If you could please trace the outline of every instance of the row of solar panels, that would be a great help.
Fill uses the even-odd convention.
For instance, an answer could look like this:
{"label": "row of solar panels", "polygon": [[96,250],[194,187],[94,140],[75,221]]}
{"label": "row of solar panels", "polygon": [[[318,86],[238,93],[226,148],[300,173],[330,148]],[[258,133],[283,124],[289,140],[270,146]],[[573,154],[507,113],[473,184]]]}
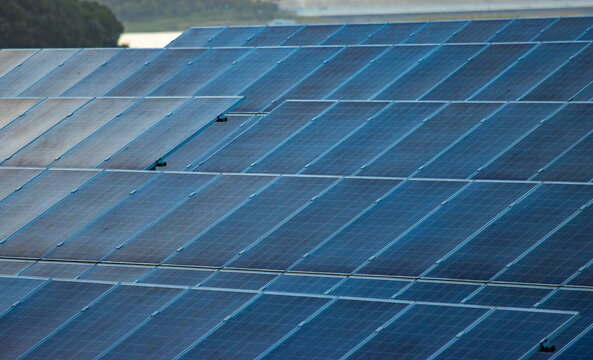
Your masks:
{"label": "row of solar panels", "polygon": [[[559,290],[538,309],[528,310],[467,305],[451,305],[382,300],[367,301],[330,296],[292,296],[285,294],[192,289],[83,282],[51,281],[16,278],[0,278],[0,284],[10,291],[0,294],[0,306],[5,310],[0,320],[0,352],[4,357],[29,359],[64,358],[88,359],[99,358],[159,359],[164,358],[222,358],[245,359],[258,358],[301,359],[358,358],[362,359],[390,357],[456,359],[462,357],[491,359],[527,357],[538,350],[540,341],[551,337],[579,318],[573,311],[544,310],[549,306],[571,307],[590,296],[590,292]],[[11,302],[17,303],[6,311]]]}
{"label": "row of solar panels", "polygon": [[593,99],[593,48],[590,42],[570,42],[566,43],[477,44],[456,45],[321,47],[285,48],[151,49],[0,50],[0,97],[25,97],[172,96],[246,96],[246,101],[237,108],[238,112],[270,111],[286,99],[387,100],[460,100],[589,101]]}
{"label": "row of solar panels", "polygon": [[569,103],[417,102],[287,101],[265,117],[231,116],[227,122],[214,122],[218,115],[225,112],[237,102],[239,98],[96,98],[0,99],[0,157],[2,166],[76,168],[149,169],[161,158],[167,165],[164,169],[176,171],[267,173],[393,177],[591,182],[593,178],[593,162],[581,161],[593,155],[593,105],[589,103]]}
{"label": "row of solar panels", "polygon": [[382,24],[356,24],[265,26],[233,27],[196,27],[188,30],[170,44],[169,47],[220,47],[243,46],[292,46],[327,45],[393,44],[460,43],[546,41],[562,41],[593,40],[593,17],[576,17],[572,18],[553,18],[459,21],[417,22]]}

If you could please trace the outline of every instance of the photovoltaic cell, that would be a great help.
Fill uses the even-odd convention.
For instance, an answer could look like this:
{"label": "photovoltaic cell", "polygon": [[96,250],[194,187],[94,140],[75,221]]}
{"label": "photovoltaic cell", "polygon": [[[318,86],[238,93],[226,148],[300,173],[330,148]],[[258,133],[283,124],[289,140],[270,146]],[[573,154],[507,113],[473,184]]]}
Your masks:
{"label": "photovoltaic cell", "polygon": [[102,281],[125,282],[135,282],[148,273],[152,268],[148,267],[134,266],[129,266],[107,265],[99,264],[94,266],[88,271],[81,276],[81,279],[90,280]]}
{"label": "photovoltaic cell", "polygon": [[42,99],[11,98],[4,98],[0,100],[0,129],[7,125],[14,120],[42,101]]}
{"label": "photovoltaic cell", "polygon": [[419,276],[425,272],[439,260],[470,236],[493,219],[508,206],[528,191],[534,185],[520,184],[474,183],[443,206],[423,222],[399,239],[394,244],[372,260],[358,272],[369,274],[401,275],[406,276]]}
{"label": "photovoltaic cell", "polygon": [[0,169],[0,201],[22,187],[22,186],[42,172],[42,170],[16,169]]}
{"label": "photovoltaic cell", "polygon": [[164,260],[170,255],[174,254],[176,250],[185,245],[234,208],[239,206],[262,187],[274,179],[272,177],[238,176],[222,176],[179,206],[169,212],[138,234],[121,248],[110,255],[107,259],[114,261],[149,263],[159,263]]}
{"label": "photovoltaic cell", "polygon": [[21,64],[30,57],[40,50],[37,49],[2,49],[0,52],[0,78]]}
{"label": "photovoltaic cell", "polygon": [[404,43],[417,44],[424,44],[428,43],[437,44],[445,42],[452,36],[456,34],[469,23],[466,21],[455,21],[451,22],[447,21],[439,21],[437,22],[429,22],[417,32],[407,39]]}
{"label": "photovoltaic cell", "polygon": [[107,96],[146,96],[178,72],[185,68],[190,62],[194,61],[206,51],[205,49],[168,49],[155,58],[151,60],[138,70],[120,83],[117,86],[107,93]]}
{"label": "photovoltaic cell", "polygon": [[43,280],[8,278],[0,277],[0,287],[3,291],[0,294],[0,314],[4,313],[12,307],[15,304],[28,296],[41,286],[42,286],[44,282]]}
{"label": "photovoltaic cell", "polygon": [[593,100],[593,82],[579,92],[574,98],[575,101],[589,101]]}
{"label": "photovoltaic cell", "polygon": [[53,262],[36,262],[19,275],[24,276],[68,279],[75,279],[84,272],[89,269],[92,265],[75,263]]}
{"label": "photovoltaic cell", "polygon": [[590,120],[593,113],[593,104],[569,104],[511,148],[473,177],[483,179],[517,179],[525,180],[535,175],[546,165],[593,129],[593,124]]}
{"label": "photovoltaic cell", "polygon": [[176,74],[166,81],[150,94],[152,96],[190,96],[214,78],[229,68],[236,61],[253,50],[245,48],[230,48],[228,49],[212,49],[207,51],[201,56],[194,61],[190,63]]}
{"label": "photovoltaic cell", "polygon": [[464,183],[450,182],[439,182],[409,181],[404,183],[341,231],[320,247],[314,251],[295,267],[295,270],[326,272],[351,273],[413,225],[437,207],[442,202],[463,187]]}
{"label": "photovoltaic cell", "polygon": [[430,302],[455,303],[459,303],[474,291],[478,289],[478,285],[468,284],[458,284],[438,282],[421,281],[417,281],[395,298],[398,300],[423,301]]}
{"label": "photovoltaic cell", "polygon": [[243,90],[266,73],[278,65],[278,62],[286,58],[293,53],[296,49],[287,47],[288,48],[257,48],[246,56],[242,58],[227,70],[215,78],[195,93],[195,95],[202,96],[224,96],[241,94]]}
{"label": "photovoltaic cell", "polygon": [[251,46],[255,47],[260,46],[278,46],[283,43],[291,36],[302,29],[303,29],[303,26],[298,26],[289,25],[285,26],[267,26],[257,33],[254,36],[247,40],[243,46]]}
{"label": "photovoltaic cell", "polygon": [[253,297],[254,294],[211,291],[194,291],[188,292],[155,316],[133,333],[126,337],[105,355],[103,359],[154,359],[173,358],[181,353],[225,318]]}
{"label": "photovoltaic cell", "polygon": [[539,46],[520,60],[507,71],[470,99],[474,100],[514,100],[518,99],[566,61],[574,54],[585,46],[581,43],[544,43]]}
{"label": "photovoltaic cell", "polygon": [[351,100],[366,100],[371,98],[419,61],[425,56],[434,50],[434,46],[396,46],[374,61],[357,75],[326,97],[333,99]]}
{"label": "photovoltaic cell", "polygon": [[[57,259],[99,260],[109,254],[122,244],[180,202],[186,200],[189,194],[208,183],[214,176],[207,175],[161,174],[153,180],[140,188],[137,192],[130,195],[100,217],[96,219],[80,231],[68,238],[62,246],[58,247],[46,256],[50,258]],[[155,201],[156,194],[167,194],[167,196]]]}
{"label": "photovoltaic cell", "polygon": [[406,286],[410,282],[399,280],[383,280],[368,278],[357,278],[349,277],[328,294],[332,295],[354,297],[389,299]]}
{"label": "photovoltaic cell", "polygon": [[41,79],[57,67],[66,62],[73,56],[79,52],[79,49],[44,49],[29,58],[20,65],[9,72],[0,79],[0,96],[4,97],[17,96]]}
{"label": "photovoltaic cell", "polygon": [[395,181],[377,180],[345,179],[314,201],[311,205],[302,210],[292,218],[232,262],[229,266],[241,268],[274,269],[286,269],[339,229],[363,210],[399,183]]}
{"label": "photovoltaic cell", "polygon": [[342,25],[310,25],[302,28],[302,29],[291,36],[283,43],[280,45],[285,46],[295,46],[318,45],[322,43],[332,35],[342,28]]}
{"label": "photovoltaic cell", "polygon": [[548,288],[525,287],[513,286],[503,286],[487,285],[478,293],[467,301],[468,304],[472,304],[494,306],[515,307],[530,308],[534,306],[552,291],[552,289]]}
{"label": "photovoltaic cell", "polygon": [[447,43],[479,43],[486,42],[490,39],[511,22],[510,20],[476,20],[471,22],[450,38],[447,41]]}
{"label": "photovoltaic cell", "polygon": [[62,96],[103,96],[117,85],[123,80],[127,78],[143,67],[148,65],[152,59],[163,53],[163,49],[125,49],[118,53],[106,63],[98,68],[64,93]]}
{"label": "photovoltaic cell", "polygon": [[134,286],[120,286],[102,298],[98,302],[71,321],[26,355],[27,359],[63,358],[94,359],[125,335],[150,317],[150,315],[182,292],[178,289],[155,288]]}
{"label": "photovoltaic cell", "polygon": [[371,36],[364,44],[385,44],[389,45],[402,43],[404,41],[413,34],[424,26],[425,23],[417,22],[412,22],[408,23],[401,23],[387,24],[378,31]]}
{"label": "photovoltaic cell", "polygon": [[310,165],[304,172],[310,174],[325,174],[350,175],[354,173],[383,151],[417,127],[421,125],[423,121],[445,104],[438,103],[394,103],[378,116],[372,119],[363,127],[328,153]]}
{"label": "photovoltaic cell", "polygon": [[0,345],[2,357],[17,358],[26,352],[76,315],[84,308],[107,291],[112,285],[54,281],[37,290],[9,312],[0,317]]}
{"label": "photovoltaic cell", "polygon": [[401,76],[378,95],[374,98],[380,100],[416,100],[448,76],[456,69],[466,63],[468,59],[473,56],[485,46],[482,45],[444,45]]}
{"label": "photovoltaic cell", "polygon": [[498,74],[511,65],[520,57],[527,53],[535,45],[519,44],[493,44],[477,55],[469,60],[467,64],[452,74],[422,98],[424,100],[465,100],[471,97],[475,92],[479,90]]}
{"label": "photovoltaic cell", "polygon": [[378,328],[404,308],[403,304],[346,300],[338,300],[323,311],[313,319],[302,326],[298,330],[270,352],[263,358],[270,359],[338,359],[371,334]]}
{"label": "photovoltaic cell", "polygon": [[62,66],[60,66],[22,93],[21,96],[36,96],[40,97],[59,96],[122,50],[120,49],[83,49],[74,56]]}
{"label": "photovoltaic cell", "polygon": [[279,276],[276,280],[264,288],[265,291],[272,291],[303,294],[323,294],[339,283],[342,279],[341,277],[331,276],[311,276],[287,274],[284,274]]}
{"label": "photovoltaic cell", "polygon": [[410,359],[425,359],[429,357],[486,312],[486,310],[482,309],[463,307],[416,305],[379,332],[348,358],[353,359],[385,358],[394,357]]}
{"label": "photovoltaic cell", "polygon": [[55,161],[50,166],[69,168],[92,168],[96,167],[126,145],[132,141],[187,101],[189,98],[145,98],[130,108],[85,139]]}
{"label": "photovoltaic cell", "polygon": [[332,102],[286,102],[242,134],[209,158],[203,164],[199,164],[195,169],[199,171],[210,171],[241,172],[284,140],[320,113],[333,104]]}
{"label": "photovoltaic cell", "polygon": [[276,277],[275,274],[241,272],[232,272],[222,271],[220,272],[216,272],[213,277],[212,277],[199,286],[206,287],[236,289],[249,290],[259,290]]}
{"label": "photovoltaic cell", "polygon": [[157,161],[173,151],[205,128],[215,122],[218,116],[226,112],[241,99],[233,96],[226,98],[193,98],[186,103],[182,107],[171,114],[132,141],[98,167],[116,169],[132,169],[143,170],[151,168]]}
{"label": "photovoltaic cell", "polygon": [[14,260],[4,260],[0,259],[0,275],[8,275],[13,276],[17,275],[24,270],[33,263],[32,261]]}
{"label": "photovoltaic cell", "polygon": [[0,150],[0,159],[4,160],[9,158],[15,153],[49,129],[74,112],[90,100],[86,98],[52,98],[44,101],[40,104],[3,128],[0,132],[0,143],[2,143]]}
{"label": "photovoltaic cell", "polygon": [[277,106],[286,99],[322,99],[326,97],[335,89],[347,81],[354,75],[361,70],[373,60],[381,55],[388,48],[382,47],[348,47],[329,60],[320,68],[286,93],[281,98],[277,99],[271,108]]}
{"label": "photovoltaic cell", "polygon": [[485,103],[452,103],[396,145],[371,162],[359,174],[365,176],[399,176],[406,177],[411,175],[430,160],[448,147],[456,140],[465,136],[465,134],[498,108],[501,104]]}
{"label": "photovoltaic cell", "polygon": [[11,256],[39,258],[108,210],[124,198],[132,191],[152,178],[153,174],[131,173],[120,173],[102,172],[77,191],[67,197],[8,239],[6,243],[0,246],[0,255]]}
{"label": "photovoltaic cell", "polygon": [[283,177],[277,181],[213,227],[209,231],[197,238],[192,243],[166,262],[172,264],[199,264],[203,266],[222,266],[234,257],[238,253],[271,230],[283,220],[303,206],[321,191],[333,183],[336,179],[317,178]]}
{"label": "photovoltaic cell", "polygon": [[361,44],[370,38],[375,33],[385,25],[381,24],[346,24],[338,31],[322,43],[322,45],[357,45]]}
{"label": "photovoltaic cell", "polygon": [[[301,297],[294,297],[270,295],[263,295],[229,320],[225,321],[223,325],[200,342],[184,355],[181,359],[212,358],[219,358],[250,359],[255,358],[279,340],[298,325],[327,303],[328,299]],[[245,336],[248,332],[250,336]]]}
{"label": "photovoltaic cell", "polygon": [[474,131],[449,149],[435,160],[419,171],[416,177],[439,178],[467,178],[508,147],[518,140],[531,129],[560,107],[560,104],[525,103],[512,103],[507,105],[487,120]]}
{"label": "photovoltaic cell", "polygon": [[569,17],[565,18],[561,18],[535,38],[534,41],[567,41],[576,40],[587,30],[593,26],[593,18],[589,17]]}
{"label": "photovoltaic cell", "polygon": [[567,64],[563,66],[546,79],[527,94],[521,98],[521,100],[532,101],[567,101],[577,94],[593,80],[593,48],[590,44],[588,47],[570,60]]}
{"label": "photovoltaic cell", "polygon": [[593,155],[593,136],[589,135],[583,140],[551,163],[533,179],[535,180],[554,181],[565,181],[588,182],[593,179],[593,162],[583,161],[583,159],[591,159]]}
{"label": "photovoltaic cell", "polygon": [[559,225],[593,197],[593,188],[588,186],[568,185],[555,186],[551,185],[543,185],[513,207],[495,222],[482,231],[462,247],[458,248],[454,253],[439,264],[428,275],[432,277],[480,280],[489,280],[529,248],[537,243],[540,239]]}
{"label": "photovoltaic cell", "polygon": [[[88,171],[45,171],[45,172],[26,184],[23,188],[16,193],[3,200],[0,207],[0,241],[4,241],[9,236],[34,219],[67,195],[74,190],[96,175],[96,172]],[[0,244],[0,250],[4,246]]]}
{"label": "photovoltaic cell", "polygon": [[138,281],[140,283],[168,285],[185,286],[195,286],[210,276],[213,272],[204,270],[189,269],[167,268],[160,267],[154,269]]}
{"label": "photovoltaic cell", "polygon": [[5,166],[34,166],[45,167],[103,126],[136,102],[138,98],[98,98],[93,100],[77,111],[73,115],[66,118],[43,134],[28,145],[24,147],[7,161],[1,164]]}
{"label": "photovoltaic cell", "polygon": [[209,40],[213,38],[218,34],[226,29],[225,27],[193,27],[186,31],[176,39],[171,42],[167,47],[169,48],[182,47],[199,47],[206,46]]}
{"label": "photovoltaic cell", "polygon": [[571,280],[567,284],[574,285],[589,286],[593,286],[593,267],[591,267],[589,263],[588,266],[581,269],[579,269],[578,273],[575,273],[576,276]]}
{"label": "photovoltaic cell", "polygon": [[280,96],[297,83],[308,76],[320,66],[328,59],[341,50],[341,48],[333,47],[307,47],[299,49],[245,89],[239,94],[245,97],[245,101],[238,105],[234,110],[238,112],[252,112],[263,111],[274,100]]}
{"label": "photovoltaic cell", "polygon": [[525,42],[530,41],[540,34],[540,32],[556,21],[556,19],[550,18],[541,18],[539,19],[516,19],[508,26],[503,29],[490,39],[491,42]]}
{"label": "photovoltaic cell", "polygon": [[377,102],[341,102],[313,121],[308,126],[278,147],[270,154],[263,158],[250,168],[248,172],[261,173],[296,173],[322,154],[377,113],[389,103]]}
{"label": "photovoltaic cell", "polygon": [[213,47],[223,47],[242,46],[251,38],[258,33],[264,29],[260,26],[235,26],[233,27],[229,27],[219,33],[208,41],[204,46]]}

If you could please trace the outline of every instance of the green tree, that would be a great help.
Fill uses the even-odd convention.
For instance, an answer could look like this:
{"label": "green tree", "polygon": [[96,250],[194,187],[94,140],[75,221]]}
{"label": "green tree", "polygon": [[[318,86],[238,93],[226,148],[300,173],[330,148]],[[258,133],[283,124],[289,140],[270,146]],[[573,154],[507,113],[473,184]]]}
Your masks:
{"label": "green tree", "polygon": [[57,47],[115,47],[123,30],[123,26],[108,7],[93,1],[67,0],[0,0],[0,48]]}

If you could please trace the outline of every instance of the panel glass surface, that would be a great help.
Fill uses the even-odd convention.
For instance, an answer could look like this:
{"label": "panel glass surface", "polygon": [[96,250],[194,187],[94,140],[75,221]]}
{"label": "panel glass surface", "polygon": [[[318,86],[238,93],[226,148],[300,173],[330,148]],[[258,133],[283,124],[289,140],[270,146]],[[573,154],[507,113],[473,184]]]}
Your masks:
{"label": "panel glass surface", "polygon": [[2,163],[3,166],[34,166],[45,167],[106,124],[136,102],[138,98],[97,98],[88,103],[72,115],[66,118],[29,144],[23,148],[6,162]]}
{"label": "panel glass surface", "polygon": [[395,299],[401,300],[433,302],[452,303],[459,303],[473,292],[478,289],[479,285],[467,284],[459,284],[424,281],[417,281],[404,291],[399,294]]}
{"label": "panel glass surface", "polygon": [[383,24],[346,24],[338,31],[322,43],[322,45],[358,45],[363,43],[384,26]]}
{"label": "panel glass surface", "polygon": [[430,277],[482,280],[488,280],[504,270],[507,265],[536,243],[545,235],[559,225],[593,197],[593,187],[572,185],[543,185],[513,207],[495,222],[472,239],[464,246],[458,249],[429,273]]}
{"label": "panel glass surface", "polygon": [[135,282],[144,276],[152,269],[151,267],[133,266],[127,266],[109,265],[99,264],[94,266],[80,277],[80,279],[101,281],[122,282]]}
{"label": "panel glass surface", "polygon": [[551,163],[547,165],[545,169],[533,179],[535,180],[552,181],[564,181],[587,182],[593,180],[593,162],[585,159],[593,159],[593,135],[591,134],[581,141],[572,148]]}
{"label": "panel glass surface", "polygon": [[283,177],[213,227],[209,231],[197,238],[180,252],[165,262],[173,264],[199,264],[203,266],[222,266],[234,257],[242,250],[270,231],[286,218],[308,202],[321,191],[337,180],[324,178],[311,178]]}
{"label": "panel glass surface", "polygon": [[411,22],[412,23],[403,23],[387,24],[383,27],[377,32],[372,35],[364,44],[387,44],[389,45],[402,43],[413,34],[423,27],[426,24],[419,22],[415,23]]}
{"label": "panel glass surface", "polygon": [[15,304],[30,295],[34,293],[34,291],[44,284],[43,280],[8,278],[0,277],[0,288],[3,290],[0,294],[0,314],[4,313],[12,307]]}
{"label": "panel glass surface", "polygon": [[11,98],[2,98],[0,101],[0,129],[7,125],[14,120],[42,101],[42,99]]}
{"label": "panel glass surface", "polygon": [[63,65],[57,68],[20,95],[25,96],[36,96],[40,97],[59,96],[110,59],[122,49],[83,49]]}
{"label": "panel glass surface", "polygon": [[127,78],[123,78],[121,83],[107,93],[107,96],[146,96],[178,72],[187,67],[189,63],[194,61],[206,51],[205,49],[168,49],[157,57],[144,64],[144,66]]}
{"label": "panel glass surface", "polygon": [[584,32],[593,26],[593,18],[589,17],[571,17],[567,18],[561,18],[535,38],[534,41],[570,41],[579,39]]}
{"label": "panel glass surface", "polygon": [[328,102],[286,102],[231,142],[194,169],[199,171],[224,172],[242,172],[254,162],[267,153],[320,113],[334,103]]}
{"label": "panel glass surface", "polygon": [[146,170],[150,168],[158,161],[190,139],[198,133],[216,121],[217,117],[231,108],[240,99],[235,97],[227,98],[194,98],[190,100],[172,114],[168,116],[128,144],[109,159],[99,165],[101,168]]}
{"label": "panel glass surface", "polygon": [[383,280],[368,278],[356,278],[350,277],[341,283],[328,294],[332,295],[365,298],[371,298],[390,299],[399,291],[409,284],[409,281],[395,280]]}
{"label": "panel glass surface", "polygon": [[15,191],[20,188],[29,181],[41,173],[42,170],[18,169],[0,169],[0,201],[11,194]]}
{"label": "panel glass surface", "polygon": [[593,82],[579,92],[574,98],[575,101],[593,101]]}
{"label": "panel glass surface", "polygon": [[126,145],[132,141],[187,101],[187,98],[148,98],[140,101],[135,105],[111,121],[56,160],[50,166],[69,168],[92,168],[96,167]]}
{"label": "panel glass surface", "polygon": [[230,49],[211,49],[195,60],[190,63],[176,74],[153,91],[150,96],[190,96],[214,78],[232,66],[234,62],[249,53],[252,49],[240,48],[232,48]]}
{"label": "panel glass surface", "polygon": [[417,44],[426,44],[428,43],[437,44],[445,42],[454,35],[464,28],[469,23],[466,21],[439,21],[435,22],[429,22],[418,31],[408,38],[404,43]]}
{"label": "panel glass surface", "polygon": [[424,100],[465,100],[469,98],[500,73],[515,62],[518,58],[522,56],[532,49],[534,45],[529,44],[493,44],[467,62],[467,64],[452,74],[422,98]]}
{"label": "panel glass surface", "polygon": [[421,167],[450,146],[452,142],[465,137],[465,134],[500,107],[500,104],[486,103],[453,103],[431,118],[427,122],[379,157],[371,162],[361,171],[359,175],[378,176],[399,176],[406,177],[411,175]]}
{"label": "panel glass surface", "polygon": [[516,19],[508,26],[503,29],[492,38],[489,40],[492,42],[525,42],[533,40],[537,36],[539,36],[540,32],[556,21],[556,19],[550,18],[542,18],[540,19]]}
{"label": "panel glass surface", "polygon": [[419,98],[448,76],[455,70],[466,63],[468,59],[474,55],[484,47],[483,45],[445,45],[438,49],[425,59],[402,75],[397,80],[375,97],[375,99],[384,100],[415,100]]}
{"label": "panel glass surface", "polygon": [[255,47],[260,46],[278,46],[283,43],[291,36],[301,30],[304,27],[302,26],[285,25],[287,26],[266,26],[263,30],[259,32],[249,39],[247,41],[243,46],[251,46]]}
{"label": "panel glass surface", "polygon": [[117,54],[103,65],[80,81],[70,89],[63,94],[63,96],[103,96],[117,85],[123,80],[127,78],[143,67],[149,64],[152,59],[163,53],[163,49],[125,49]]}
{"label": "panel glass surface", "polygon": [[[134,235],[157,219],[176,205],[186,200],[189,194],[207,184],[214,176],[200,175],[164,174],[158,176],[122,201],[118,205],[90,223],[83,229],[66,240],[64,245],[58,247],[46,256],[57,259],[99,260],[114,251],[116,247],[123,244]],[[155,201],[156,194],[164,194],[168,196],[160,196],[159,201]]]}
{"label": "panel glass surface", "polygon": [[398,184],[398,181],[359,179],[344,179],[293,217],[232,262],[230,266],[241,268],[276,269],[286,269],[343,226],[376,200]]}
{"label": "panel glass surface", "polygon": [[478,43],[487,42],[501,30],[511,22],[511,20],[476,20],[471,22],[466,26],[447,40],[448,43]]}
{"label": "panel glass surface", "polygon": [[176,39],[171,42],[167,47],[169,48],[182,47],[199,47],[206,46],[209,40],[213,38],[218,34],[226,29],[225,27],[194,27],[189,29],[182,34]]}
{"label": "panel glass surface", "polygon": [[75,279],[84,272],[89,269],[92,265],[75,263],[55,262],[37,262],[28,268],[19,275],[25,276],[66,279]]}
{"label": "panel glass surface", "polygon": [[218,220],[243,203],[253,194],[272,180],[273,177],[231,176],[220,177],[179,206],[172,210],[138,234],[121,248],[110,255],[107,259],[114,261],[150,263],[159,263],[175,252],[211,226]]}
{"label": "panel glass surface", "polygon": [[509,179],[525,180],[534,176],[545,166],[593,129],[593,124],[590,120],[593,113],[593,104],[569,104],[507,151],[478,173],[474,178],[487,179]]}
{"label": "panel glass surface", "polygon": [[342,25],[310,25],[302,28],[302,29],[291,36],[283,43],[280,45],[285,46],[296,46],[315,45],[319,45],[332,35],[342,28]]}
{"label": "panel glass surface", "polygon": [[[223,325],[200,342],[184,355],[181,359],[216,358],[251,359],[255,358],[275,343],[328,302],[327,299],[316,298],[263,295],[229,320],[225,321]],[[248,332],[250,336],[245,336]]]}
{"label": "panel glass surface", "polygon": [[22,63],[37,52],[40,51],[37,49],[2,49],[0,52],[0,78],[6,74]]}
{"label": "panel glass surface", "polygon": [[316,249],[311,254],[295,267],[296,270],[350,273],[362,265],[370,258],[437,207],[445,200],[463,187],[466,183],[456,182],[441,182],[407,181],[340,232],[334,236],[322,246]]}
{"label": "panel glass surface", "polygon": [[507,105],[487,120],[474,131],[457,143],[436,159],[418,172],[415,176],[422,178],[468,178],[489,161],[517,141],[530,130],[560,107],[560,104],[522,103],[512,103]]}
{"label": "panel glass surface", "polygon": [[319,117],[315,119],[306,127],[278,147],[270,154],[259,160],[255,165],[250,167],[249,172],[260,173],[297,173],[317,158],[330,149],[376,114],[390,103],[374,102],[341,102]]}
{"label": "panel glass surface", "polygon": [[216,273],[210,278],[201,284],[202,287],[221,288],[248,290],[260,290],[278,275],[274,274],[258,273],[221,271]]}
{"label": "panel glass surface", "polygon": [[511,286],[504,286],[486,285],[478,293],[470,298],[466,303],[469,304],[496,306],[515,307],[530,308],[534,306],[552,291],[552,289],[548,288],[525,287]]}
{"label": "panel glass surface", "polygon": [[0,96],[5,97],[18,96],[57,67],[66,62],[81,50],[75,49],[44,49],[29,58],[19,66],[0,78]]}
{"label": "panel glass surface", "polygon": [[472,97],[472,100],[486,100],[490,101],[499,100],[517,100],[565,62],[574,54],[585,46],[581,43],[544,43],[539,46],[520,60],[507,71],[478,93]]}
{"label": "panel glass surface", "polygon": [[153,270],[139,280],[140,283],[183,286],[196,286],[212,274],[212,271],[188,269],[166,268],[160,267]]}
{"label": "panel glass surface", "polygon": [[209,40],[205,45],[209,47],[222,47],[243,46],[251,38],[265,28],[258,26],[235,26],[227,28]]}
{"label": "panel glass surface", "polygon": [[299,275],[285,274],[279,276],[275,281],[265,287],[264,291],[271,291],[306,294],[323,294],[330,290],[334,286],[338,284],[342,279],[341,277],[329,276],[311,276]]}
{"label": "panel glass surface", "polygon": [[0,259],[0,275],[8,275],[13,276],[17,275],[28,267],[34,263],[32,261],[16,260],[6,260]]}

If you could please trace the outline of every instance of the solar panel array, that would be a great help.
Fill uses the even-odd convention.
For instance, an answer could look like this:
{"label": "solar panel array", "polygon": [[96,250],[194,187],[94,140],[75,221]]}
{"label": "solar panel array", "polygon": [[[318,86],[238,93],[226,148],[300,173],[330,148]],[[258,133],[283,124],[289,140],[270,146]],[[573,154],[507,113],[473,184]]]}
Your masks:
{"label": "solar panel array", "polygon": [[386,358],[444,359],[591,358],[593,342],[593,209],[593,18],[455,21],[418,23],[191,28],[164,49],[57,49],[0,51],[0,294],[0,358],[136,358],[140,359],[213,358],[381,359]]}

